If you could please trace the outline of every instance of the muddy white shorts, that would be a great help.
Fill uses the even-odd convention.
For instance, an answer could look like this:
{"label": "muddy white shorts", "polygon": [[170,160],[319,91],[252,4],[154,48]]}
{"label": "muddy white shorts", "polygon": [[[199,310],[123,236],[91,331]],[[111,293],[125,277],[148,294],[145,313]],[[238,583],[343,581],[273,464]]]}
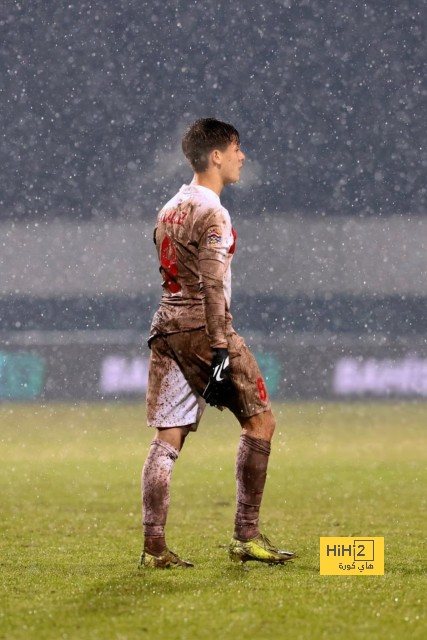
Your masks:
{"label": "muddy white shorts", "polygon": [[[167,428],[192,425],[192,431],[196,430],[206,405],[201,395],[209,380],[213,352],[204,328],[184,332],[157,336],[151,342],[150,368],[147,395],[147,411],[148,425],[159,428]],[[245,344],[244,339],[231,329],[227,337],[233,388],[224,405],[239,418],[247,418],[269,410],[271,406],[263,378],[255,359]]]}

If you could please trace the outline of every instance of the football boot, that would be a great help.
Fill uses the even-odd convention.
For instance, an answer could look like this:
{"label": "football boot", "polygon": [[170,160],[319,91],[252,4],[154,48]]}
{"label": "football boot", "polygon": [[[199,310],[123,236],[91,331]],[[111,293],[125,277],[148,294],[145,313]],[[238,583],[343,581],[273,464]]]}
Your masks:
{"label": "football boot", "polygon": [[280,550],[272,544],[270,540],[265,535],[260,533],[258,536],[248,541],[239,541],[233,537],[229,546],[229,554],[231,561],[236,562],[258,561],[270,564],[280,564],[298,557],[295,553]]}
{"label": "football boot", "polygon": [[168,549],[158,555],[150,554],[149,552],[143,551],[140,558],[138,568],[169,568],[182,567],[186,568],[195,566],[191,563],[180,559],[178,555]]}

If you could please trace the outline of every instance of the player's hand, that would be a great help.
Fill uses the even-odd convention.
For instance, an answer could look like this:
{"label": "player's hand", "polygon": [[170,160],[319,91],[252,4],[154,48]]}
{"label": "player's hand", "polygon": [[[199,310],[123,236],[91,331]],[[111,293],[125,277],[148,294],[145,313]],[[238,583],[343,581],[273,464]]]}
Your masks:
{"label": "player's hand", "polygon": [[209,381],[202,395],[206,402],[212,406],[222,406],[231,392],[232,388],[231,369],[230,370],[228,348],[214,348]]}

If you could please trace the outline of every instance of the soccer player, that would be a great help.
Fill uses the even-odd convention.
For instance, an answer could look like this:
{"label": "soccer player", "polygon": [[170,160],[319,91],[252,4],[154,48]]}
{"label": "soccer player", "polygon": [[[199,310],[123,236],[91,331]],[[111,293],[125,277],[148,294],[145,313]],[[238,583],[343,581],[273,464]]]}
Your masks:
{"label": "soccer player", "polygon": [[181,147],[194,172],[193,181],[182,188],[159,212],[154,236],[163,282],[163,293],[159,309],[154,315],[149,342],[151,349],[147,402],[148,425],[157,428],[144,466],[142,476],[144,546],[139,566],[160,568],[194,566],[167,548],[165,529],[170,500],[169,485],[174,464],[189,432],[196,431],[206,404],[228,409],[237,417],[242,429],[236,462],[237,500],[234,534],[229,547],[231,561],[257,561],[280,564],[297,556],[293,553],[277,549],[257,527],[275,423],[263,378],[255,360],[242,339],[232,328],[230,311],[231,281],[230,264],[236,247],[236,235],[232,227],[228,211],[221,205],[220,195],[225,185],[238,182],[245,157],[241,150],[238,131],[230,124],[209,118],[195,121],[184,136]]}

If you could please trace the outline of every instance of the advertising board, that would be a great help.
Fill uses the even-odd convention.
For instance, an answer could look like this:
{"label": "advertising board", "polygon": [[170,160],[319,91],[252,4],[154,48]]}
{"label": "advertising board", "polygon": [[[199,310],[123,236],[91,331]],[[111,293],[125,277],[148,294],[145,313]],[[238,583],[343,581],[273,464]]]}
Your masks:
{"label": "advertising board", "polygon": [[[408,346],[396,343],[385,345],[358,345],[357,341],[343,345],[308,344],[306,339],[286,345],[286,341],[260,337],[253,341],[247,340],[260,366],[270,397],[274,400],[347,400],[363,398],[382,399],[387,398],[418,399],[427,398],[427,349],[422,343]],[[139,336],[125,344],[111,339],[104,344],[100,339],[89,344],[75,343],[70,338],[66,344],[45,344],[29,347],[9,345],[0,352],[0,401],[68,401],[113,401],[117,399],[144,399],[147,388],[150,352],[144,340]]]}

